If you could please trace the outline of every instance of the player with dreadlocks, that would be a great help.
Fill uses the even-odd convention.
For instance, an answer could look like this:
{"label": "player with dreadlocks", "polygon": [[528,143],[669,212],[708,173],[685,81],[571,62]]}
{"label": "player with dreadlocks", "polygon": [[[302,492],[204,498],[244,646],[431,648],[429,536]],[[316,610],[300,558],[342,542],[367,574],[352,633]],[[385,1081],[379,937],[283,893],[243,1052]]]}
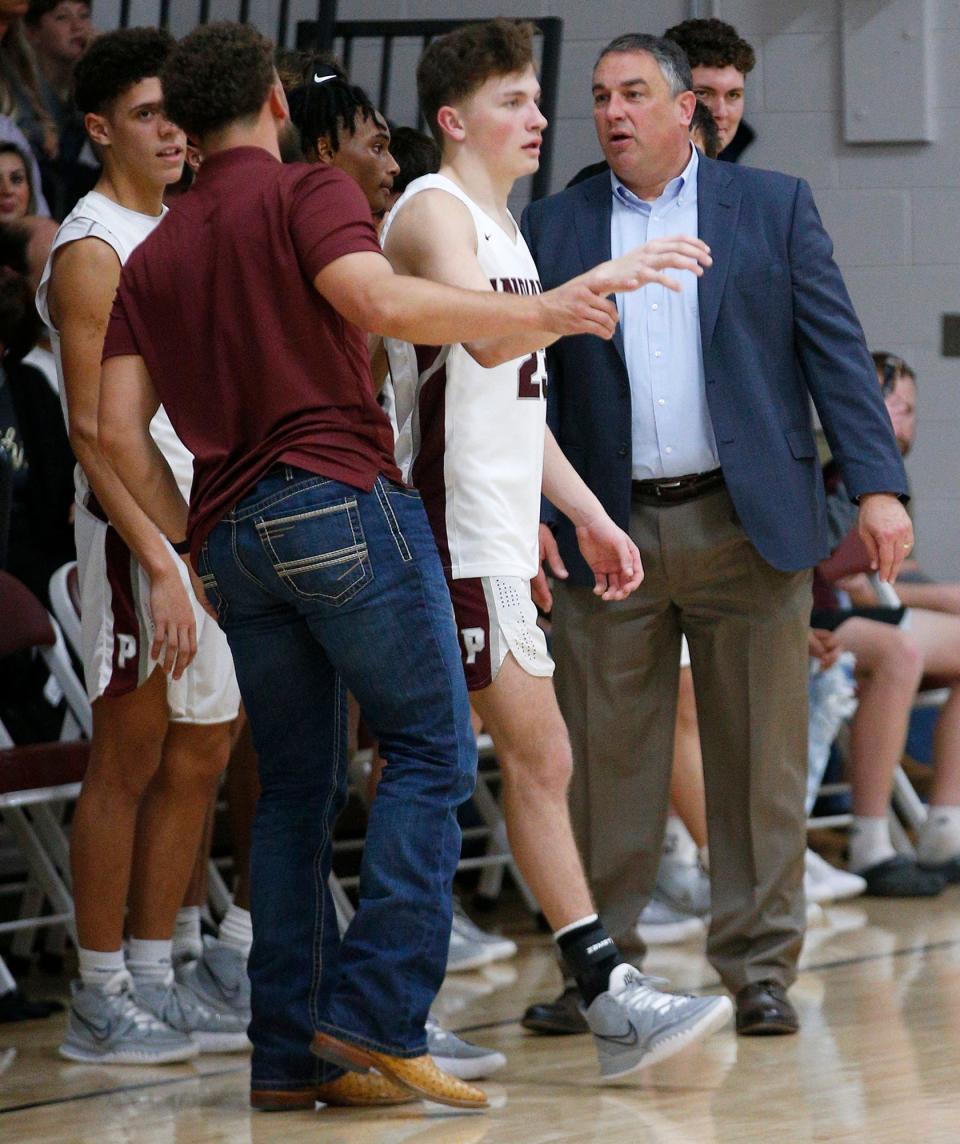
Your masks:
{"label": "player with dreadlocks", "polygon": [[369,202],[376,226],[380,223],[390,204],[394,178],[400,169],[390,152],[390,130],[385,119],[373,105],[363,89],[348,82],[329,65],[309,68],[303,83],[288,93],[291,117],[300,134],[303,153],[308,162],[320,162],[338,168],[357,182]]}

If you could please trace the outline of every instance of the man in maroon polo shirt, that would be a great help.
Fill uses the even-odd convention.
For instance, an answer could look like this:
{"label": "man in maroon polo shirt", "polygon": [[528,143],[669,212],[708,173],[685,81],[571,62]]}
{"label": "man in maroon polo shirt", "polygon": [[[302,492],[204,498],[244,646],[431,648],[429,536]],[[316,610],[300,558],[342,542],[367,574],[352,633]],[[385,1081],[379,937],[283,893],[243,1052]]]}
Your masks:
{"label": "man in maroon polo shirt", "polygon": [[[195,185],[125,266],[104,350],[100,429],[103,448],[132,494],[184,556],[189,551],[229,640],[259,759],[262,790],[252,841],[252,1103],[261,1108],[311,1107],[314,1099],[343,1104],[393,1103],[420,1095],[458,1107],[485,1107],[483,1092],[438,1072],[426,1052],[424,1022],[444,970],[451,919],[450,888],[460,848],[455,809],[473,789],[475,750],[450,603],[431,533],[417,493],[398,482],[389,424],[374,400],[364,329],[422,343],[479,342],[493,333],[536,347],[566,332],[612,337],[617,310],[605,295],[663,279],[660,269],[683,264],[677,251],[641,249],[544,295],[525,297],[459,290],[395,275],[380,253],[367,202],[347,175],[322,166],[280,165],[278,142],[289,115],[268,42],[248,25],[218,24],[199,28],[178,45],[163,76],[167,112],[200,147],[205,159]],[[344,690],[355,693],[388,761],[368,823],[357,913],[341,942],[327,885],[332,825],[346,795]],[[146,428],[160,400],[196,462],[190,514]],[[604,568],[612,585],[634,575],[630,550],[622,534],[612,537]],[[191,633],[153,616],[178,655],[189,659]],[[379,1072],[340,1076],[341,1067]]]}

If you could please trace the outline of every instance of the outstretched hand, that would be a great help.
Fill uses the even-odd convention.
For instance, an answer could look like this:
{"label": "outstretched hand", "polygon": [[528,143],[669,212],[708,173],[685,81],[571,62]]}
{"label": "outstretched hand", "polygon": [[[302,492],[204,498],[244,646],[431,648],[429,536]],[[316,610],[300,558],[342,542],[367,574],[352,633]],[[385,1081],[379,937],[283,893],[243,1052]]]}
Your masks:
{"label": "outstretched hand", "polygon": [[580,552],[595,575],[594,593],[606,601],[624,600],[642,583],[644,574],[639,550],[629,536],[605,515],[575,528]]}
{"label": "outstretched hand", "polygon": [[557,335],[590,334],[608,340],[613,337],[618,319],[618,310],[610,295],[633,291],[645,285],[658,283],[676,292],[681,289],[680,282],[662,272],[666,269],[688,270],[697,275],[712,264],[709,249],[700,239],[685,236],[651,240],[616,259],[608,261],[540,296],[543,328]]}
{"label": "outstretched hand", "polygon": [[653,240],[634,248],[618,258],[600,264],[582,277],[591,287],[604,296],[614,293],[628,292],[655,282],[677,293],[682,288],[679,281],[662,272],[667,269],[686,270],[700,277],[712,263],[710,248],[700,239],[682,235]]}

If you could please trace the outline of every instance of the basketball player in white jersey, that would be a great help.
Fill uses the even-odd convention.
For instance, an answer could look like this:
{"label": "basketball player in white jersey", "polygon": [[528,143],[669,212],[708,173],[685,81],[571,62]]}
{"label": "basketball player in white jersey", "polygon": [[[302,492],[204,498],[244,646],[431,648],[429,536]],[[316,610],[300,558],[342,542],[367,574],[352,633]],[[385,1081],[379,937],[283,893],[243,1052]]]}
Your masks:
{"label": "basketball player in white jersey", "polygon": [[[92,754],[73,821],[71,851],[81,981],[74,986],[68,1032],[60,1052],[71,1060],[148,1065],[188,1059],[201,1050],[228,1051],[246,1048],[246,1017],[218,998],[175,982],[169,954],[174,923],[195,859],[206,814],[229,752],[229,727],[238,710],[239,694],[225,638],[214,621],[200,612],[187,566],[126,491],[98,449],[97,418],[103,340],[123,261],[163,218],[163,189],[181,177],[186,137],[164,117],[159,71],[174,41],[158,29],[133,29],[99,37],[77,68],[77,98],[88,133],[104,164],[95,189],[79,201],[58,231],[38,290],[38,307],[50,330],[70,439],[79,463],[76,470],[76,531],[81,598],[82,656],[93,716]],[[150,427],[186,498],[192,481],[192,460],[161,409]],[[124,912],[129,899],[129,950],[123,956]],[[171,617],[154,627],[152,614]],[[196,623],[196,648],[189,636]]]}
{"label": "basketball player in white jersey", "polygon": [[[577,525],[582,553],[596,574],[596,592],[607,600],[623,599],[643,579],[639,553],[626,535],[616,527],[561,453],[545,423],[544,337],[533,336],[432,348],[387,341],[398,412],[398,463],[423,496],[448,577],[472,703],[494,741],[504,780],[504,803],[513,854],[553,929],[564,959],[578,983],[605,1079],[626,1075],[671,1055],[725,1023],[731,1011],[729,1000],[659,993],[623,960],[594,909],[571,830],[566,798],[571,764],[569,741],[552,686],[553,667],[528,586],[538,569],[539,500],[541,492]],[[417,68],[420,105],[443,151],[440,171],[411,183],[387,220],[383,247],[396,270],[460,287],[522,293],[540,291],[537,270],[506,204],[515,180],[536,170],[545,120],[538,108],[539,87],[532,61],[532,26],[500,19],[458,30],[431,43]],[[651,265],[696,271],[710,262],[707,250],[697,239],[681,239],[666,246],[650,244]]]}

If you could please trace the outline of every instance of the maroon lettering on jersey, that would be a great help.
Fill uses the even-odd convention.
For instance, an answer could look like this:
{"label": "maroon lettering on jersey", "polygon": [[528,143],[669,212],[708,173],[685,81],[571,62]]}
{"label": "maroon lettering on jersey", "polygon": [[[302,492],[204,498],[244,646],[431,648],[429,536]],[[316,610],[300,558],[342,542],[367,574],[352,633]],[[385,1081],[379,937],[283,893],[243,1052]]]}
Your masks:
{"label": "maroon lettering on jersey", "polygon": [[546,396],[547,377],[544,365],[542,351],[536,351],[521,361],[518,371],[518,399],[529,399],[538,400]]}
{"label": "maroon lettering on jersey", "polygon": [[539,294],[543,291],[540,282],[535,279],[507,278],[490,279],[491,286],[496,292],[529,296]]}

